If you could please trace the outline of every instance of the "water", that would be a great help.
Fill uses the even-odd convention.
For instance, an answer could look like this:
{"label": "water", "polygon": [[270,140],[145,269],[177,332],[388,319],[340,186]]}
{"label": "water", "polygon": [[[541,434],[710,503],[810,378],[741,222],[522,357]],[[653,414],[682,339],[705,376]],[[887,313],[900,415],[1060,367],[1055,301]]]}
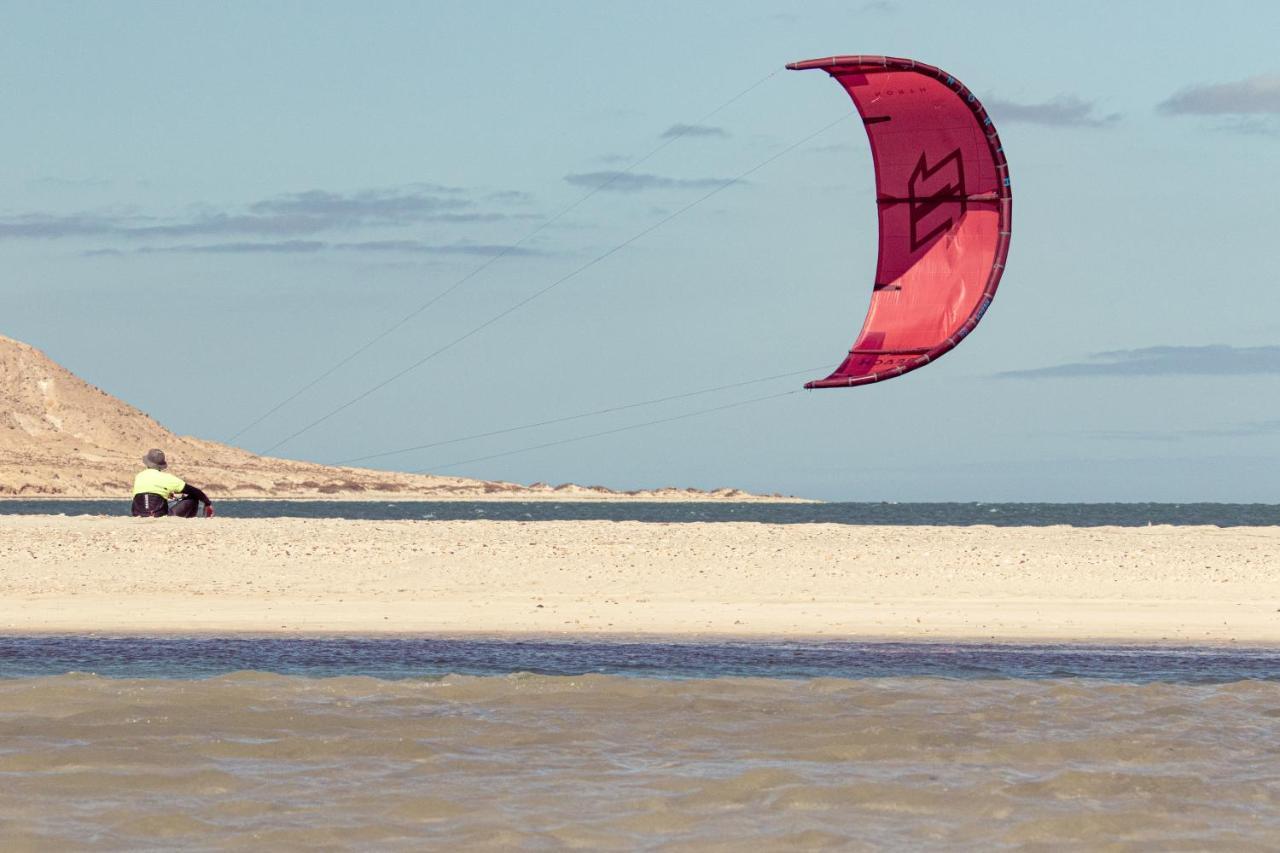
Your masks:
{"label": "water", "polygon": [[1156,682],[1214,684],[1250,679],[1280,682],[1280,649],[909,643],[646,642],[466,640],[417,637],[396,638],[96,637],[58,635],[41,637],[0,637],[0,678],[48,676],[77,672],[120,678],[196,679],[249,670],[319,678],[366,676],[384,679],[437,678],[452,674],[491,676],[527,673],[552,676],[611,675],[672,679],[703,679],[733,677],[802,679],[908,678],[912,677],[1032,679],[1083,678],[1141,684]]}
{"label": "water", "polygon": [[[1266,526],[1280,524],[1280,505],[1264,504],[1189,503],[1185,504],[1145,503],[1056,504],[1048,503],[873,503],[588,502],[356,501],[216,500],[216,511],[225,517],[275,517],[334,518],[374,520],[602,520],[671,523],[735,521],[786,524],[825,523],[875,525],[962,525],[985,524],[1000,526],[1144,526],[1150,524],[1236,526]],[[128,503],[117,500],[40,500],[0,500],[0,514],[127,515]]]}
{"label": "water", "polygon": [[[0,636],[0,849],[437,849],[622,850],[953,849],[1274,850],[1280,837],[1280,649],[861,643],[627,643],[380,638]],[[1257,505],[427,503],[220,501],[221,515],[415,519],[605,519],[676,523],[720,520],[786,523],[1009,525],[1275,524],[1280,507]],[[120,501],[0,502],[0,513],[123,514]]]}
{"label": "water", "polygon": [[796,849],[1273,849],[1280,827],[1280,650],[881,644],[685,644],[351,639],[10,637],[0,642],[0,781],[0,839],[8,849],[262,848],[711,850]]}

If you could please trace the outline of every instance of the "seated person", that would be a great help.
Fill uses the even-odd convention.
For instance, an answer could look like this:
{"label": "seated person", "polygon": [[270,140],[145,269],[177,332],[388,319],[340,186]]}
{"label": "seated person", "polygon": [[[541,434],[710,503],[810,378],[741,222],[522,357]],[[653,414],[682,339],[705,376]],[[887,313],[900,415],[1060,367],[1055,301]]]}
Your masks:
{"label": "seated person", "polygon": [[[164,451],[152,448],[143,459],[146,468],[137,474],[134,482],[131,512],[133,516],[152,517],[172,515],[188,518],[195,517],[200,503],[204,503],[206,518],[214,515],[211,501],[202,490],[165,471],[167,464]],[[171,508],[169,503],[176,495],[177,499]]]}

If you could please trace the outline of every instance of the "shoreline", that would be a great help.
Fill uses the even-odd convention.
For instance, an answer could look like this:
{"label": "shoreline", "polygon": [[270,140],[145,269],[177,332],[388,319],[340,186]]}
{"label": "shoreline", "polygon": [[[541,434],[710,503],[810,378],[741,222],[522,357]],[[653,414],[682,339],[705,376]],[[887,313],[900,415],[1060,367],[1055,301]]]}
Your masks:
{"label": "shoreline", "polygon": [[1268,646],[1280,644],[1280,584],[1274,566],[1280,550],[1280,527],[904,527],[740,522],[488,521],[358,521],[338,519],[137,519],[96,516],[0,515],[0,633],[12,636],[37,634],[487,637],[659,641],[663,638],[731,642],[926,642]]}
{"label": "shoreline", "polygon": [[[776,496],[751,494],[725,495],[713,491],[687,492],[673,488],[674,494],[630,494],[619,492],[561,494],[546,492],[464,495],[394,495],[350,492],[335,495],[315,494],[306,495],[244,496],[227,495],[214,499],[215,505],[225,502],[260,502],[407,503],[545,503],[613,503],[784,504],[823,504],[821,500],[790,496]],[[87,496],[1,494],[0,502],[76,502],[121,501],[127,506],[131,499],[130,494]]]}
{"label": "shoreline", "polygon": [[[362,618],[349,619],[312,612],[305,621],[325,627],[302,627],[285,623],[272,630],[270,608],[258,613],[219,613],[217,608],[203,620],[190,613],[176,613],[173,617],[132,621],[127,619],[48,619],[46,613],[36,620],[17,620],[28,626],[38,622],[41,627],[21,627],[12,619],[0,627],[0,637],[199,638],[232,637],[259,639],[388,639],[487,640],[512,642],[687,643],[819,644],[824,643],[1057,647],[1280,650],[1280,632],[1270,628],[1266,612],[1235,613],[1230,602],[1195,620],[1185,619],[1185,602],[1162,602],[1170,606],[1146,615],[1155,618],[1140,624],[1121,624],[1121,630],[1083,633],[1069,624],[1052,631],[1024,632],[997,621],[982,630],[950,632],[956,618],[988,616],[992,601],[962,602],[943,610],[898,609],[901,627],[896,631],[866,633],[856,630],[779,633],[775,631],[746,632],[733,628],[683,630],[666,626],[653,630],[634,630],[625,632],[582,626],[560,630],[530,628],[502,631],[490,628],[468,632],[456,627],[467,620],[461,612],[437,625],[377,629]],[[1033,601],[1035,615],[1052,609],[1061,615],[1072,615],[1060,600]],[[884,612],[857,608],[843,610],[841,618],[878,620]],[[1084,605],[1074,614],[1082,617],[1094,611]],[[511,616],[509,611],[497,611],[493,617]],[[1232,627],[1218,631],[1218,625],[1229,623]],[[203,627],[192,629],[192,622],[203,622]],[[735,612],[712,617],[741,615]],[[903,602],[888,602],[893,608]]]}
{"label": "shoreline", "polygon": [[1167,639],[1157,640],[1098,638],[1071,639],[1036,637],[931,636],[915,638],[885,635],[788,635],[709,633],[617,633],[461,631],[427,632],[418,631],[236,630],[195,631],[178,629],[136,631],[95,629],[85,630],[37,630],[23,631],[0,628],[0,641],[28,639],[39,640],[81,639],[104,640],[223,640],[384,641],[484,642],[518,644],[532,643],[608,645],[622,647],[633,645],[708,645],[815,648],[834,645],[963,648],[1038,649],[1093,651],[1209,652],[1280,653],[1280,637],[1272,641]]}

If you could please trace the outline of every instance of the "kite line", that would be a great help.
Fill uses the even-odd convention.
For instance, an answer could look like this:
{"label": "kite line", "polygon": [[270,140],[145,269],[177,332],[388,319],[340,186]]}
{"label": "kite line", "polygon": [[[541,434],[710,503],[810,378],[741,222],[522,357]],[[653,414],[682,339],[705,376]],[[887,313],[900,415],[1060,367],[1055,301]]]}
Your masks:
{"label": "kite line", "polygon": [[[560,219],[686,135],[697,126],[712,118],[778,74],[780,70],[776,69],[698,119],[692,125],[682,125],[663,141],[619,171],[613,172],[604,180],[545,220],[514,243],[505,246],[468,272],[444,290],[431,297],[384,329],[230,436],[229,442],[235,441],[238,437],[259,424],[421,314],[480,274],[499,260],[522,246]],[[265,451],[269,452],[295,436],[291,436]]]}
{"label": "kite line", "polygon": [[462,436],[341,460],[331,464],[344,465],[479,439],[501,435],[582,419],[694,397],[779,379],[812,374],[824,366],[793,371],[686,392],[584,412],[516,426]]}
{"label": "kite line", "polygon": [[678,209],[526,297],[513,304],[411,364],[374,385],[286,436],[264,450],[264,454],[272,452],[399,379],[436,357],[473,336],[653,232],[695,207],[848,119],[852,113],[847,112],[735,176],[724,181],[700,197]]}
{"label": "kite line", "polygon": [[453,462],[426,469],[416,470],[410,473],[424,474],[489,460],[590,439],[687,419],[801,393],[802,389],[794,389],[787,391],[743,400],[658,419],[638,423],[511,450]]}

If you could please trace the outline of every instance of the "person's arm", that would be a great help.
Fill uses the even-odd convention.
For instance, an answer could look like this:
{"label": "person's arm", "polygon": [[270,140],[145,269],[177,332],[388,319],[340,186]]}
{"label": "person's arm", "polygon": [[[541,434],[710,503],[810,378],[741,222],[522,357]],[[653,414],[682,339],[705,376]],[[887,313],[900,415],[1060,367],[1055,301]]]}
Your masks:
{"label": "person's arm", "polygon": [[209,506],[211,502],[207,495],[200,489],[189,483],[184,485],[183,493],[195,499],[199,502]]}
{"label": "person's arm", "polygon": [[202,490],[188,483],[185,485],[184,492],[187,496],[192,498],[205,505],[205,517],[213,517],[214,513],[212,502]]}

